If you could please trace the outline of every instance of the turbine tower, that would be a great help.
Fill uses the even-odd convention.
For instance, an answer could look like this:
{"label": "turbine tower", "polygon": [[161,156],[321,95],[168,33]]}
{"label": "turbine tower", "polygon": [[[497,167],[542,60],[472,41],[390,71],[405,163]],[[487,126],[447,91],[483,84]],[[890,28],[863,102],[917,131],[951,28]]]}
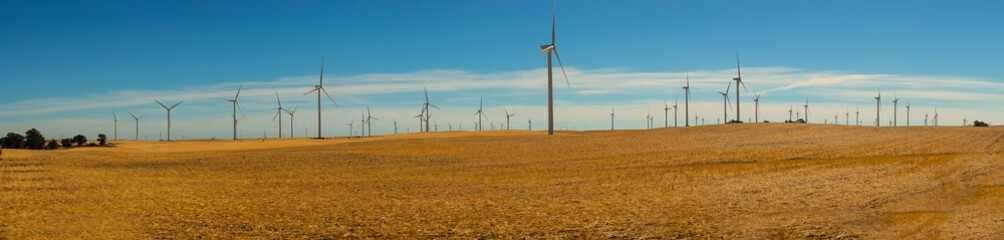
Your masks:
{"label": "turbine tower", "polygon": [[[297,111],[298,107],[297,105],[292,111],[288,111],[287,109],[281,109],[289,115],[290,119],[290,134],[289,132],[290,138],[292,138],[294,137],[294,132],[293,130],[294,126],[294,122],[295,112]],[[280,130],[281,128],[281,123],[280,125]]]}
{"label": "turbine tower", "polygon": [[144,114],[138,117],[133,114],[130,111],[129,113],[135,120],[135,140],[138,141],[139,125],[139,120],[146,116],[146,114]]}
{"label": "turbine tower", "polygon": [[876,115],[876,119],[875,126],[878,127],[880,126],[880,116],[881,98],[881,94],[880,90],[878,94],[875,98],[876,102],[876,110],[877,114]]}
{"label": "turbine tower", "polygon": [[[487,119],[486,115],[483,111],[483,96],[479,105],[479,109],[477,111],[474,115],[478,115],[477,130],[479,131],[483,131],[482,118]],[[549,131],[549,133],[553,134],[553,131]]]}
{"label": "turbine tower", "polygon": [[906,126],[909,127],[910,125],[910,111],[911,105],[909,102],[906,106],[907,115],[906,121],[907,119]]}
{"label": "turbine tower", "polygon": [[180,101],[174,105],[170,107],[168,107],[162,103],[157,100],[154,101],[156,102],[166,110],[167,114],[167,141],[171,141],[171,110],[172,110],[183,102],[184,101]]}
{"label": "turbine tower", "polygon": [[117,116],[113,110],[114,129],[115,140],[118,141],[117,132]]}
{"label": "turbine tower", "polygon": [[372,137],[372,125],[371,125],[373,120],[380,120],[372,116],[368,105],[367,108],[366,121],[368,133],[368,137]]}
{"label": "turbine tower", "polygon": [[439,110],[438,106],[436,106],[430,103],[428,95],[427,88],[424,88],[426,102],[425,100],[423,112],[425,113],[425,131],[428,132],[429,130],[429,122],[431,118],[431,111],[430,107],[437,108],[435,109]]}
{"label": "turbine tower", "polygon": [[[754,98],[755,108],[755,115],[754,122],[759,122],[758,116],[759,110],[759,100],[761,95],[758,93],[756,93]],[[737,106],[738,108],[738,103]]]}
{"label": "turbine tower", "polygon": [[678,127],[678,98],[673,105],[674,113],[674,127]]}
{"label": "turbine tower", "polygon": [[898,126],[898,114],[897,112],[898,108],[898,104],[899,98],[894,95],[894,100],[892,101],[894,105],[894,111],[893,126]]}
{"label": "turbine tower", "polygon": [[809,107],[807,99],[807,96],[805,101],[804,108],[804,116],[805,123],[809,123],[808,114],[809,116]]}
{"label": "turbine tower", "polygon": [[[739,59],[739,54],[737,50],[736,52],[737,68],[737,77],[732,80],[737,82],[736,83],[737,86],[736,93],[737,104],[736,109],[736,117],[735,121],[737,122],[741,122],[740,109],[740,95],[739,88],[741,84],[744,90],[745,89],[746,89],[745,85],[741,77],[741,71]],[[727,117],[726,119],[725,118],[726,122],[728,121]]]}
{"label": "turbine tower", "polygon": [[515,114],[512,114],[508,113],[507,109],[504,108],[504,110],[506,114],[506,130],[510,130],[510,118],[513,116],[515,116]]}
{"label": "turbine tower", "polygon": [[789,106],[789,122],[793,122],[792,121],[793,105],[791,103]]}
{"label": "turbine tower", "polygon": [[664,128],[668,127],[668,110],[670,109],[668,105],[668,100],[667,102],[664,98]]}
{"label": "turbine tower", "polygon": [[226,99],[226,101],[231,102],[233,107],[232,118],[233,116],[233,140],[237,140],[237,125],[238,119],[236,118],[236,114],[239,108],[243,116],[246,117],[246,116],[243,111],[240,107],[238,99],[239,97],[240,91],[241,93],[243,83],[242,82],[234,98],[232,99]]}
{"label": "turbine tower", "polygon": [[[282,121],[281,114],[284,109],[281,104],[281,102],[277,91],[276,90],[277,105],[278,103],[277,111],[272,121],[275,122],[277,118],[278,120],[278,138],[282,139],[282,124],[281,119]],[[292,132],[292,129],[289,131]]]}
{"label": "turbine tower", "polygon": [[[683,88],[683,89],[685,93],[685,127],[689,127],[689,106],[690,92],[689,77],[689,73],[688,71],[687,76],[686,84]],[[696,121],[695,119],[695,123],[696,125]]]}
{"label": "turbine tower", "polygon": [[552,60],[551,55],[553,53],[558,62],[567,84],[570,89],[570,84],[567,77],[567,74],[564,69],[557,50],[556,43],[556,0],[553,1],[552,16],[552,36],[550,44],[545,44],[540,46],[541,50],[537,53],[547,53],[548,65],[547,63],[548,69],[548,135],[554,135],[553,103],[553,77]]}
{"label": "turbine tower", "polygon": [[731,88],[731,83],[729,83],[729,86],[725,92],[719,92],[719,94],[723,96],[724,100],[723,102],[724,116],[725,121],[728,122],[728,116],[727,118],[728,109],[731,108],[728,97],[729,91],[730,86]]}
{"label": "turbine tower", "polygon": [[615,130],[614,129],[614,122],[615,114],[614,107],[612,107],[611,110],[611,115],[610,113],[611,119],[611,131]]}
{"label": "turbine tower", "polygon": [[324,62],[323,57],[321,60],[321,68],[319,78],[319,84],[315,85],[313,89],[303,94],[303,95],[307,95],[314,92],[317,92],[318,126],[318,139],[322,139],[322,123],[321,100],[321,93],[323,92],[333,104],[336,107],[338,107],[337,103],[333,99],[323,86]]}

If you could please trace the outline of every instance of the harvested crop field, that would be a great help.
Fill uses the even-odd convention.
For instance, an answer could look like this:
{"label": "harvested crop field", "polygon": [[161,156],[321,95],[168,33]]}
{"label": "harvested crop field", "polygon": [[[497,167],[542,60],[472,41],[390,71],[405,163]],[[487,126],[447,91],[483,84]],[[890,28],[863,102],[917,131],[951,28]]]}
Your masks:
{"label": "harvested crop field", "polygon": [[52,151],[4,150],[0,167],[0,238],[91,238],[505,238],[808,238],[812,239],[939,238],[987,239],[1004,236],[1004,127],[908,127],[886,128],[793,124],[744,124],[632,131],[561,132],[550,137],[541,132],[509,131],[410,134],[362,139],[145,142],[122,141],[115,148],[86,148]]}

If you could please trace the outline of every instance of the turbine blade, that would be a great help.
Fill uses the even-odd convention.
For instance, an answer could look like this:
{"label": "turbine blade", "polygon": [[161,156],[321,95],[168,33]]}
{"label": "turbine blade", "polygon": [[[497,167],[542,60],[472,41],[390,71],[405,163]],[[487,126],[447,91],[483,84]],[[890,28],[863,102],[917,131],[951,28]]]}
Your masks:
{"label": "turbine blade", "polygon": [[322,86],[318,88],[327,96],[327,97],[336,107],[339,106],[333,99],[329,93],[328,93]]}
{"label": "turbine blade", "polygon": [[282,107],[280,99],[277,91],[275,91],[278,105],[281,108]]}
{"label": "turbine blade", "polygon": [[438,106],[431,104],[428,105],[430,106],[437,109],[441,110]]}
{"label": "turbine blade", "polygon": [[553,1],[552,16],[552,45],[554,45],[556,40],[556,0]]}
{"label": "turbine blade", "polygon": [[235,104],[240,112],[245,119],[246,117],[246,116],[241,107],[239,103],[235,101]]}
{"label": "turbine blade", "polygon": [[239,87],[239,89],[234,99],[236,99],[234,100],[238,99],[239,96],[242,89],[243,83],[244,82],[242,82]]}
{"label": "turbine blade", "polygon": [[183,101],[180,101],[174,105],[168,109],[172,109],[183,103]]}
{"label": "turbine blade", "polygon": [[561,62],[560,57],[556,48],[556,46],[555,45],[554,50],[555,56],[558,62],[562,72],[565,78],[568,88],[570,89],[570,84],[566,73],[563,67],[562,60]]}
{"label": "turbine blade", "polygon": [[274,122],[279,116],[281,112],[282,111],[277,111],[272,120]]}
{"label": "turbine blade", "polygon": [[303,94],[303,95],[307,95],[315,92],[318,91],[319,88],[315,87],[315,88]]}
{"label": "turbine blade", "polygon": [[138,119],[135,115],[130,112],[129,111],[129,115],[133,117],[134,118]]}
{"label": "turbine blade", "polygon": [[159,104],[161,106],[166,109],[168,109],[168,107],[162,103],[155,99],[155,102]]}

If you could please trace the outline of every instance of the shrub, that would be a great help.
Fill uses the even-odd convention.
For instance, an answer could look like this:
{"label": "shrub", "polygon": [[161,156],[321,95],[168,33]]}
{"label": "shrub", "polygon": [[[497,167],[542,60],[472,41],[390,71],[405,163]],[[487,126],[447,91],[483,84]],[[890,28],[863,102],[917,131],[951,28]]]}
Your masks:
{"label": "shrub", "polygon": [[974,120],[973,125],[973,126],[980,127],[988,127],[989,125],[988,123],[977,120]]}
{"label": "shrub", "polygon": [[72,147],[73,141],[73,140],[69,138],[64,138],[66,139],[62,139],[61,142],[62,147],[67,148],[68,148]]}
{"label": "shrub", "polygon": [[73,142],[77,143],[77,146],[81,146],[87,142],[87,137],[79,134],[72,138]]}
{"label": "shrub", "polygon": [[99,143],[100,146],[104,146],[106,144],[107,138],[105,134],[102,133],[98,135],[98,139]]}
{"label": "shrub", "polygon": [[48,149],[53,150],[58,149],[59,147],[59,145],[55,139],[52,139],[52,140],[48,142],[47,147]]}
{"label": "shrub", "polygon": [[33,128],[25,132],[25,147],[29,149],[44,149],[46,141],[40,132],[36,129]]}

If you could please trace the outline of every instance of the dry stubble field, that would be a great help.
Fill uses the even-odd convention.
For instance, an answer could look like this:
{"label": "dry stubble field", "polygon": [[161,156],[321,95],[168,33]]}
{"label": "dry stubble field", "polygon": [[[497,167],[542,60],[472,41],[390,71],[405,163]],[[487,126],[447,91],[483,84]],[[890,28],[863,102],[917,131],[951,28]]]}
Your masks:
{"label": "dry stubble field", "polygon": [[0,161],[0,239],[45,238],[315,238],[699,238],[940,238],[989,239],[1004,235],[1004,128],[922,127],[883,128],[782,124],[747,124],[635,131],[562,132],[550,138],[539,132],[514,131],[414,134],[361,139],[155,142],[121,142],[117,148],[88,148],[53,151],[4,151],[4,160]]}

